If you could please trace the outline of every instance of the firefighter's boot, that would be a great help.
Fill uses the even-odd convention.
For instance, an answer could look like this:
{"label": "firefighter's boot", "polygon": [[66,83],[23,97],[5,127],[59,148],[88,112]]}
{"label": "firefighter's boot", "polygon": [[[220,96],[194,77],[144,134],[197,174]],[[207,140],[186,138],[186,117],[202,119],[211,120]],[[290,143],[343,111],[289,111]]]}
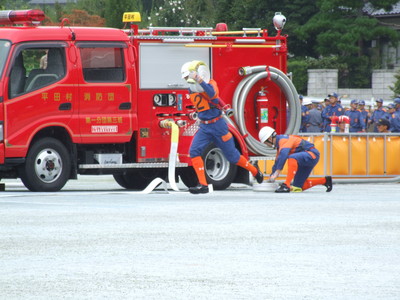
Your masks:
{"label": "firefighter's boot", "polygon": [[291,192],[302,192],[303,191],[302,188],[294,186],[291,187]]}
{"label": "firefighter's boot", "polygon": [[257,164],[252,165],[257,169],[258,172],[257,173],[255,176],[256,181],[260,184],[262,183],[264,179],[264,175],[263,174],[260,170],[258,164]]}
{"label": "firefighter's boot", "polygon": [[275,193],[290,193],[290,188],[284,183],[282,183],[279,188],[275,190]]}
{"label": "firefighter's boot", "polygon": [[190,193],[195,194],[208,193],[209,191],[209,187],[206,185],[198,184],[198,185],[194,187],[190,187],[189,190]]}
{"label": "firefighter's boot", "polygon": [[331,191],[333,187],[332,178],[331,176],[325,176],[326,181],[324,185],[324,187],[325,185],[327,189],[326,192],[330,192]]}

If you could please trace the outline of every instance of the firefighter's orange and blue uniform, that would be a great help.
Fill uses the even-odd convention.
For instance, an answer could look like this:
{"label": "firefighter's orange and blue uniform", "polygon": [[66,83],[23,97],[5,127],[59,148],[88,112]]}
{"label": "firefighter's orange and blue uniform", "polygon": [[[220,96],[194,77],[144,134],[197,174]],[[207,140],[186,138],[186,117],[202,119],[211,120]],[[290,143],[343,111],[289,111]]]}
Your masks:
{"label": "firefighter's orange and blue uniform", "polygon": [[298,136],[292,135],[277,135],[276,140],[277,154],[275,162],[272,168],[273,173],[277,170],[282,170],[287,160],[288,163],[288,172],[285,183],[289,188],[293,179],[293,186],[305,190],[317,185],[326,184],[326,178],[308,179],[311,172],[318,162],[320,157],[320,154],[313,144],[305,140]]}
{"label": "firefighter's orange and blue uniform", "polygon": [[236,149],[233,136],[228,129],[228,126],[226,122],[222,117],[222,112],[219,107],[219,91],[216,82],[211,79],[208,84],[204,81],[198,84],[204,89],[204,93],[192,92],[189,88],[191,102],[195,105],[200,121],[199,129],[195,135],[190,148],[190,156],[192,160],[192,165],[195,170],[201,185],[207,185],[207,184],[204,172],[204,163],[201,156],[205,148],[212,142],[225,153],[224,154],[228,161],[246,169],[251,172],[253,176],[256,176],[259,171]]}

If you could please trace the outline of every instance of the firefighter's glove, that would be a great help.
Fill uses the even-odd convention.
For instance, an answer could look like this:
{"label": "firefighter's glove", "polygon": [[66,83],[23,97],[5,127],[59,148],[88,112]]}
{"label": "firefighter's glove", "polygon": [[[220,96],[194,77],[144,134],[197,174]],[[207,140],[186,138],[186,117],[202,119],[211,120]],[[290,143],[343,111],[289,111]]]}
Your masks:
{"label": "firefighter's glove", "polygon": [[201,83],[203,80],[200,75],[197,75],[199,74],[195,71],[191,71],[189,74],[189,78],[188,83],[190,79],[191,79],[196,82],[199,83]]}
{"label": "firefighter's glove", "polygon": [[268,180],[268,182],[273,182],[271,183],[275,182],[276,178],[278,177],[280,173],[279,171],[275,171],[275,172],[271,174]]}

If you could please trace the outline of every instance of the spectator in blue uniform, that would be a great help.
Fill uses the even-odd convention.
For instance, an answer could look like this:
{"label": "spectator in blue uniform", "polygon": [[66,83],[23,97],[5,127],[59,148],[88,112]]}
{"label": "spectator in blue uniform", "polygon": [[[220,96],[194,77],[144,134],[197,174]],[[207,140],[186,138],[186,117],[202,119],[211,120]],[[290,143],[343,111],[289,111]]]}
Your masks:
{"label": "spectator in blue uniform", "polygon": [[392,117],[396,109],[395,108],[395,104],[393,103],[391,103],[387,105],[388,119],[391,124],[392,118]]}
{"label": "spectator in blue uniform", "polygon": [[384,118],[380,119],[379,119],[377,123],[378,131],[380,133],[390,133],[390,123],[388,119]]}
{"label": "spectator in blue uniform", "polygon": [[[304,100],[303,96],[301,95],[299,95],[299,99],[301,104],[301,121],[300,132],[307,132],[307,125],[309,121],[309,110],[307,106],[309,104],[311,104],[312,103],[308,100]],[[306,106],[304,101],[307,101],[307,105]],[[308,103],[309,102],[311,103]]]}
{"label": "spectator in blue uniform", "polygon": [[340,116],[344,114],[344,112],[343,108],[340,104],[336,103],[338,102],[338,94],[334,92],[334,93],[328,95],[330,104],[327,106],[325,108],[322,112],[323,124],[323,130],[326,132],[330,132],[331,130],[330,126],[331,122],[331,118],[334,116]]}
{"label": "spectator in blue uniform", "polygon": [[322,126],[323,122],[322,121],[321,110],[318,109],[319,103],[312,103],[311,108],[309,111],[309,125],[307,128],[307,132],[313,133],[318,132],[318,133],[322,131]]}
{"label": "spectator in blue uniform", "polygon": [[196,173],[199,183],[197,186],[189,188],[189,192],[195,194],[204,193],[208,193],[209,190],[205,174],[205,168],[202,156],[204,149],[212,142],[221,149],[228,161],[237,165],[249,171],[256,179],[258,183],[262,183],[263,179],[263,175],[260,171],[257,166],[254,166],[236,149],[234,139],[228,128],[226,121],[222,117],[222,113],[219,98],[219,92],[217,84],[213,79],[206,79],[204,75],[208,72],[202,72],[203,77],[199,74],[201,68],[207,68],[203,62],[197,61],[192,61],[184,64],[181,69],[182,78],[189,83],[189,90],[190,100],[196,108],[200,122],[200,126],[193,139],[190,149],[190,155],[193,167]]}
{"label": "spectator in blue uniform", "polygon": [[365,109],[365,101],[363,100],[359,100],[358,103],[358,109],[360,110],[361,114],[362,117],[365,125],[364,131],[367,131],[368,127],[369,112]]}
{"label": "spectator in blue uniform", "polygon": [[378,128],[377,125],[379,120],[384,118],[388,119],[389,117],[389,116],[386,110],[383,106],[383,99],[377,99],[376,102],[376,108],[372,114],[370,120],[369,118],[368,123],[373,125],[373,130],[374,132],[378,132]]}
{"label": "spectator in blue uniform", "polygon": [[394,101],[395,106],[395,110],[394,113],[392,113],[390,122],[391,126],[391,132],[395,133],[399,133],[400,131],[400,98],[395,98]]}
{"label": "spectator in blue uniform", "polygon": [[324,98],[324,101],[322,106],[323,106],[321,110],[322,110],[328,106],[329,104],[330,106],[330,102],[329,97],[325,97],[327,98]]}
{"label": "spectator in blue uniform", "polygon": [[361,113],[358,109],[358,100],[354,99],[352,99],[350,105],[350,109],[345,112],[345,115],[349,117],[350,121],[350,126],[349,131],[352,132],[365,132],[365,123]]}
{"label": "spectator in blue uniform", "polygon": [[[267,146],[278,149],[276,157],[269,180],[270,182],[274,182],[275,180],[280,174],[286,162],[288,165],[288,169],[286,179],[275,192],[278,193],[301,192],[314,186],[319,185],[325,185],[329,193],[332,189],[332,178],[328,176],[321,178],[310,179],[309,176],[319,160],[320,154],[313,144],[305,140],[298,136],[292,135],[277,135],[274,128],[266,126],[259,131],[259,138],[261,142]],[[293,180],[293,186],[291,184]]]}

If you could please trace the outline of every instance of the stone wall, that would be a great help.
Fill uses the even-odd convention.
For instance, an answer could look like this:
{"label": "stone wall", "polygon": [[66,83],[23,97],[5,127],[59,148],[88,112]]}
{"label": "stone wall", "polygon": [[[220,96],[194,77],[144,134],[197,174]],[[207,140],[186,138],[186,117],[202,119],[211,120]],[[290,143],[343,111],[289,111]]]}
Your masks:
{"label": "stone wall", "polygon": [[387,69],[381,70],[374,70],[372,76],[372,88],[368,89],[338,89],[338,70],[332,69],[310,69],[308,72],[308,96],[311,97],[323,98],[332,92],[336,92],[342,96],[348,96],[345,98],[355,99],[372,100],[379,98],[386,100],[390,100],[393,99],[393,93],[388,86],[394,86],[396,70]]}

